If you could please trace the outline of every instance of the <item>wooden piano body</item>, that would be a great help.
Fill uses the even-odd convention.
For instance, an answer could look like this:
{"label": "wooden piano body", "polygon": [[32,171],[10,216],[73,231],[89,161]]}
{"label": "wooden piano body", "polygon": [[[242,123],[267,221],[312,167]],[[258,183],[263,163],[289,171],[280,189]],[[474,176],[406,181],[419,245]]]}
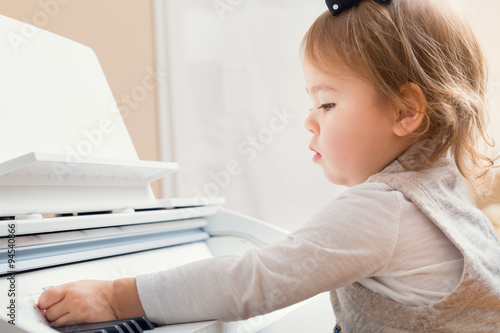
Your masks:
{"label": "wooden piano body", "polygon": [[[265,245],[286,236],[286,232],[265,223],[218,207],[224,201],[220,198],[155,199],[148,183],[170,174],[178,168],[176,163],[140,161],[127,131],[96,56],[90,48],[19,21],[0,16],[0,30],[5,38],[0,39],[0,92],[0,136],[2,144],[0,155],[0,306],[0,332],[56,332],[46,325],[35,306],[37,298],[44,288],[80,279],[112,279],[165,269],[188,262],[221,254],[240,254],[250,248]],[[159,327],[154,332],[256,332],[283,317],[293,309],[288,308],[267,315],[241,322],[225,323],[214,321]]]}

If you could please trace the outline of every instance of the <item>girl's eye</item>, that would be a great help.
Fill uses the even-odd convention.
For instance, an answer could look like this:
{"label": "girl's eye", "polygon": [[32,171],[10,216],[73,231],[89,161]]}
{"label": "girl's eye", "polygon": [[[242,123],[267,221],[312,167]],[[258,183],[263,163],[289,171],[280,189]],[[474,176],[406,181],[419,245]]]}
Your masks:
{"label": "girl's eye", "polygon": [[327,111],[333,108],[337,104],[333,103],[325,103],[327,104],[323,104],[318,107],[318,109],[324,109],[322,110]]}

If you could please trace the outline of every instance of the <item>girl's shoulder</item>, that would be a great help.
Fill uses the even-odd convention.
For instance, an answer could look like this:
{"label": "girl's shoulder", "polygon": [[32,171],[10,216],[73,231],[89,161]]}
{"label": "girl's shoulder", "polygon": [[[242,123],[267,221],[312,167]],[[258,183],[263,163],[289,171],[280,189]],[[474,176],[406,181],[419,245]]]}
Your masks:
{"label": "girl's shoulder", "polygon": [[366,182],[347,189],[343,192],[325,207],[314,215],[311,220],[312,223],[330,223],[330,221],[335,221],[335,227],[345,228],[356,225],[356,231],[365,227],[371,229],[375,227],[381,230],[393,230],[390,232],[397,232],[402,226],[404,227],[411,222],[415,225],[432,224],[426,215],[409,199],[404,194],[384,183],[376,182]]}
{"label": "girl's shoulder", "polygon": [[348,204],[357,205],[355,204],[361,205],[360,209],[365,209],[379,207],[379,209],[397,208],[399,199],[398,199],[402,194],[387,184],[380,182],[364,182],[364,183],[351,187],[342,192],[332,203],[335,205],[340,203],[343,205]]}
{"label": "girl's shoulder", "polygon": [[355,222],[357,226],[377,224],[379,227],[383,225],[388,228],[396,228],[400,221],[402,213],[402,207],[401,202],[404,201],[404,196],[398,191],[383,183],[370,182],[357,185],[347,189],[340,194],[331,202],[312,217],[312,221],[334,221],[338,225],[350,225]]}

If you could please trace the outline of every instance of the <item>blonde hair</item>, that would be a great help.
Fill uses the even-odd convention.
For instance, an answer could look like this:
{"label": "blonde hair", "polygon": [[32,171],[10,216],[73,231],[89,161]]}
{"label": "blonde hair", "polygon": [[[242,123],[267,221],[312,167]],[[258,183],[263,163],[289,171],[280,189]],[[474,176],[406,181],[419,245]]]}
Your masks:
{"label": "blonde hair", "polygon": [[466,17],[455,5],[456,0],[393,0],[390,5],[383,5],[371,0],[366,0],[336,16],[327,11],[317,18],[304,37],[301,46],[303,57],[319,70],[327,72],[336,61],[341,61],[355,73],[373,83],[380,97],[396,105],[407,105],[400,93],[400,87],[409,82],[416,83],[423,91],[427,100],[427,105],[424,122],[414,137],[419,141],[417,159],[414,165],[404,166],[412,170],[421,170],[432,165],[443,155],[450,152],[460,172],[469,180],[478,179],[486,174],[494,165],[494,160],[479,150],[478,143],[483,141],[487,146],[494,147],[493,140],[487,135],[488,109],[486,99],[488,76],[488,66],[480,44]]}

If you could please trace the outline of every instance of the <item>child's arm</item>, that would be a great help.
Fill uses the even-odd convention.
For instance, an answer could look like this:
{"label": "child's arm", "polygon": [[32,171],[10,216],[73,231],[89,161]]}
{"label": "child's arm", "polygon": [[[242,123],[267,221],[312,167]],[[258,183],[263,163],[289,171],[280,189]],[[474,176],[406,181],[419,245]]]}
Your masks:
{"label": "child's arm", "polygon": [[98,322],[110,320],[144,316],[145,314],[140,301],[136,285],[136,278],[125,278],[112,281],[105,281],[87,280],[70,283],[48,289],[43,292],[38,301],[38,305],[40,309],[45,310],[45,314],[48,320],[54,323],[55,326],[61,326],[78,323]]}
{"label": "child's arm", "polygon": [[[172,324],[208,320],[236,321],[267,313],[307,299],[319,293],[342,287],[370,276],[378,276],[384,273],[391,261],[398,241],[401,216],[400,205],[397,192],[388,187],[383,191],[378,184],[366,184],[347,191],[318,213],[305,225],[278,242],[261,248],[251,249],[241,256],[227,255],[202,260],[171,268],[167,270],[141,275],[134,279],[123,279],[115,281],[90,281],[78,282],[47,290],[39,300],[40,307],[47,310],[47,317],[57,325],[78,322],[102,321],[109,319],[140,316],[145,312],[152,321],[161,324]],[[82,301],[86,306],[77,303]]]}

